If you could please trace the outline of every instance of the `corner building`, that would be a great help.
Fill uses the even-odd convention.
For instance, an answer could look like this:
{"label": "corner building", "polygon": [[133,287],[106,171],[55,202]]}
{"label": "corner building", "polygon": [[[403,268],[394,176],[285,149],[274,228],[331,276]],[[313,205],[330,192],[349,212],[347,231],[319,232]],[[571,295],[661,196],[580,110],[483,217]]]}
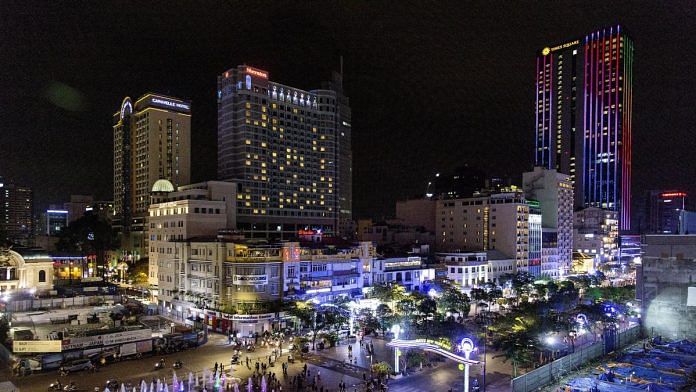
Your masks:
{"label": "corner building", "polygon": [[633,43],[622,26],[615,26],[587,34],[583,39],[572,40],[540,51],[537,56],[536,77],[535,131],[536,135],[535,166],[540,166],[569,175],[575,191],[575,208],[597,207],[619,212],[620,230],[630,230],[632,161],[631,152],[632,126],[632,93]]}
{"label": "corner building", "polygon": [[[225,72],[218,77],[218,180],[238,182],[237,203],[237,229],[249,238],[287,239],[296,237],[299,230],[314,229],[333,234],[338,234],[341,185],[341,175],[350,175],[350,167],[340,167],[349,155],[345,150],[342,158],[340,137],[349,139],[350,118],[340,119],[341,112],[347,113],[347,99],[341,102],[336,91],[328,89],[305,91],[270,81],[268,72],[242,65]],[[345,202],[344,209],[349,214],[350,204]]]}

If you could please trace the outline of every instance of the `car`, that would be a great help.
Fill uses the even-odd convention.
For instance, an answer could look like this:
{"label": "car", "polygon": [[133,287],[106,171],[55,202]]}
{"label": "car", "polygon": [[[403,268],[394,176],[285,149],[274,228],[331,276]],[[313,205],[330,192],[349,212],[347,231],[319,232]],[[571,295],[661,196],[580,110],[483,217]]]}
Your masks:
{"label": "car", "polygon": [[79,360],[74,360],[66,363],[61,366],[59,370],[61,374],[67,374],[71,372],[86,370],[91,370],[95,367],[89,359],[77,359]]}

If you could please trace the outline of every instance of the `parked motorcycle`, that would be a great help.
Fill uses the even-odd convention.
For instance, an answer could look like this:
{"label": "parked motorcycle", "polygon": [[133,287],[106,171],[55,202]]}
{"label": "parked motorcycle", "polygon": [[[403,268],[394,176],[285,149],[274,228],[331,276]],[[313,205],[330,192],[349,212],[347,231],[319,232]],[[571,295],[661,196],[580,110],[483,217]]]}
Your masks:
{"label": "parked motorcycle", "polygon": [[181,361],[179,360],[178,360],[173,363],[173,368],[176,369],[180,369],[182,366],[183,365]]}

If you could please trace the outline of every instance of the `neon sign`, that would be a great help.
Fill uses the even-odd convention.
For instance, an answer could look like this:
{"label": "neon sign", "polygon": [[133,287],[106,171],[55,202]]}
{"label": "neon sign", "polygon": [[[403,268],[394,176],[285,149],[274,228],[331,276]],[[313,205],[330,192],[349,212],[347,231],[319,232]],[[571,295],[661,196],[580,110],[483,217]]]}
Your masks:
{"label": "neon sign", "polygon": [[268,74],[267,72],[256,69],[250,67],[246,67],[246,73],[251,75],[254,76],[259,77],[264,79],[268,79]]}
{"label": "neon sign", "polygon": [[168,107],[179,109],[190,110],[190,105],[183,103],[155,97],[154,96],[151,100],[152,103],[162,105]]}
{"label": "neon sign", "polygon": [[547,47],[542,50],[542,54],[545,56],[552,52],[562,49],[563,49],[577,45],[580,43],[580,40],[577,40],[570,42],[555,46],[556,47]]}
{"label": "neon sign", "polygon": [[687,193],[683,192],[669,192],[660,194],[661,199],[662,198],[677,197],[687,197]]}

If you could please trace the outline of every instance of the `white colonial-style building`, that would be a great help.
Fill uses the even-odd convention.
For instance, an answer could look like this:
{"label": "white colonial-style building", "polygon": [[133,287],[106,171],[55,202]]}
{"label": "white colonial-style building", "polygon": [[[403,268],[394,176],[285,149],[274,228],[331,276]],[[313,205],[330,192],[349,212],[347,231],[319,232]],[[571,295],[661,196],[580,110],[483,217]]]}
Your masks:
{"label": "white colonial-style building", "polygon": [[7,248],[0,248],[0,293],[5,294],[19,290],[34,289],[37,291],[53,290],[54,269],[52,260],[48,255],[33,249],[21,250],[22,254]]}

